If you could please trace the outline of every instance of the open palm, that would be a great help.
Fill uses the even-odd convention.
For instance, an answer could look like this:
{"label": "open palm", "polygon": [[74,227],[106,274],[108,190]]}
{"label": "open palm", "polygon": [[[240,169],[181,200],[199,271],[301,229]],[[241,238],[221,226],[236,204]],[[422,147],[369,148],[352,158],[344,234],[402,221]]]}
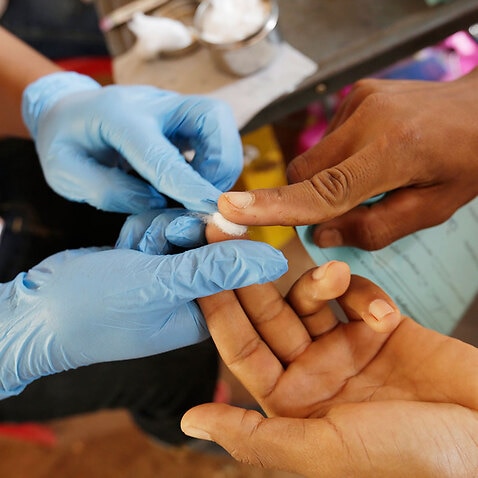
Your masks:
{"label": "open palm", "polygon": [[[210,331],[225,363],[253,395],[269,417],[225,405],[209,404],[192,409],[183,419],[183,429],[201,429],[202,436],[218,442],[240,460],[268,467],[286,469],[308,476],[415,476],[419,477],[454,476],[477,477],[478,463],[478,380],[477,376],[478,354],[475,348],[422,327],[409,318],[402,317],[389,297],[381,289],[364,278],[351,276],[346,264],[333,262],[305,274],[294,286],[284,301],[272,284],[253,286],[200,300]],[[339,320],[329,304],[335,298],[347,320]]]}

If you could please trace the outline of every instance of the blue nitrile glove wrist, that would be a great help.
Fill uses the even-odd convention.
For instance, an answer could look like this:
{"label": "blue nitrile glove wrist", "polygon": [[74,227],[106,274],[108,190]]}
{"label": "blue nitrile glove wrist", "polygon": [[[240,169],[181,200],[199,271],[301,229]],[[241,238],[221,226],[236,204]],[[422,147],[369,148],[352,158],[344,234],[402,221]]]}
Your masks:
{"label": "blue nitrile glove wrist", "polygon": [[[88,203],[100,209],[117,212],[134,213],[166,206],[164,195],[177,201],[190,210],[209,213],[216,210],[216,203],[221,192],[230,189],[241,172],[243,162],[241,141],[232,112],[224,103],[203,96],[183,95],[149,86],[125,86],[113,85],[102,87],[89,77],[72,72],[58,72],[43,77],[29,85],[24,91],[22,109],[24,120],[33,137],[46,180],[55,191],[70,200]],[[189,150],[196,152],[192,161],[187,162],[182,153]],[[133,169],[140,177],[129,174]]]}
{"label": "blue nitrile glove wrist", "polygon": [[33,139],[36,140],[38,132],[38,124],[43,112],[47,112],[54,106],[56,102],[67,96],[81,91],[98,90],[102,86],[91,77],[72,72],[56,72],[41,78],[28,86],[23,93],[22,106],[22,113],[23,119]]}
{"label": "blue nitrile glove wrist", "polygon": [[232,289],[275,279],[286,271],[286,262],[281,253],[266,245],[247,241],[235,241],[206,246],[176,255],[154,256],[127,249],[82,249],[62,252],[48,258],[28,272],[18,275],[13,281],[0,285],[0,344],[2,355],[0,371],[0,399],[19,393],[31,382],[42,376],[94,363],[142,357],[163,352],[202,341],[209,336],[202,315],[194,299],[219,292],[224,289]]}

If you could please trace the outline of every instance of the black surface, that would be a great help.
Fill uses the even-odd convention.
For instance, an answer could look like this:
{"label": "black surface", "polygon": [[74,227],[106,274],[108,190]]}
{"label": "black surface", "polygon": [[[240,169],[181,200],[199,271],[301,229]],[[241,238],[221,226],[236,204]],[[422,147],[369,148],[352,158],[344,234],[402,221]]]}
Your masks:
{"label": "black surface", "polygon": [[283,96],[261,111],[243,130],[249,131],[279,119],[359,79],[372,74],[428,46],[433,45],[459,30],[466,29],[478,21],[478,0],[455,0],[433,7],[428,7],[424,0],[278,0],[280,11],[279,26],[285,40],[318,64],[318,71],[303,82],[295,91]]}

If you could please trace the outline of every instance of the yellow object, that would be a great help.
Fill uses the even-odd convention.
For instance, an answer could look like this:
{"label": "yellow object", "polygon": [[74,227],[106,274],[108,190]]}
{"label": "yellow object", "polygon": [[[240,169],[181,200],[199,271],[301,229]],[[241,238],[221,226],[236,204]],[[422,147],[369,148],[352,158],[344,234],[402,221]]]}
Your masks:
{"label": "yellow object", "polygon": [[[244,151],[244,169],[235,188],[237,190],[247,190],[269,188],[273,188],[287,184],[287,180],[285,170],[285,166],[280,148],[271,126],[264,126],[257,130],[243,135],[242,140]],[[253,226],[248,228],[251,239],[268,243],[274,247],[279,248],[283,246],[295,236],[295,232],[292,227],[276,226]]]}

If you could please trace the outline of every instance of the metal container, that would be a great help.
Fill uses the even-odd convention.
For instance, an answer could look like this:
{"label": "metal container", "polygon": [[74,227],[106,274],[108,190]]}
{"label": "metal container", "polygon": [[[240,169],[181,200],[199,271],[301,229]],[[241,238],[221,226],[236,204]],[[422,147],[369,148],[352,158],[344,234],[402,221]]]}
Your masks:
{"label": "metal container", "polygon": [[264,68],[272,62],[278,53],[281,38],[278,27],[279,8],[276,2],[271,0],[262,0],[265,13],[264,21],[258,30],[241,39],[222,43],[209,41],[204,30],[204,20],[213,7],[211,0],[203,0],[197,8],[194,19],[194,26],[199,42],[210,51],[213,60],[219,69],[236,76],[246,76],[254,73]]}

